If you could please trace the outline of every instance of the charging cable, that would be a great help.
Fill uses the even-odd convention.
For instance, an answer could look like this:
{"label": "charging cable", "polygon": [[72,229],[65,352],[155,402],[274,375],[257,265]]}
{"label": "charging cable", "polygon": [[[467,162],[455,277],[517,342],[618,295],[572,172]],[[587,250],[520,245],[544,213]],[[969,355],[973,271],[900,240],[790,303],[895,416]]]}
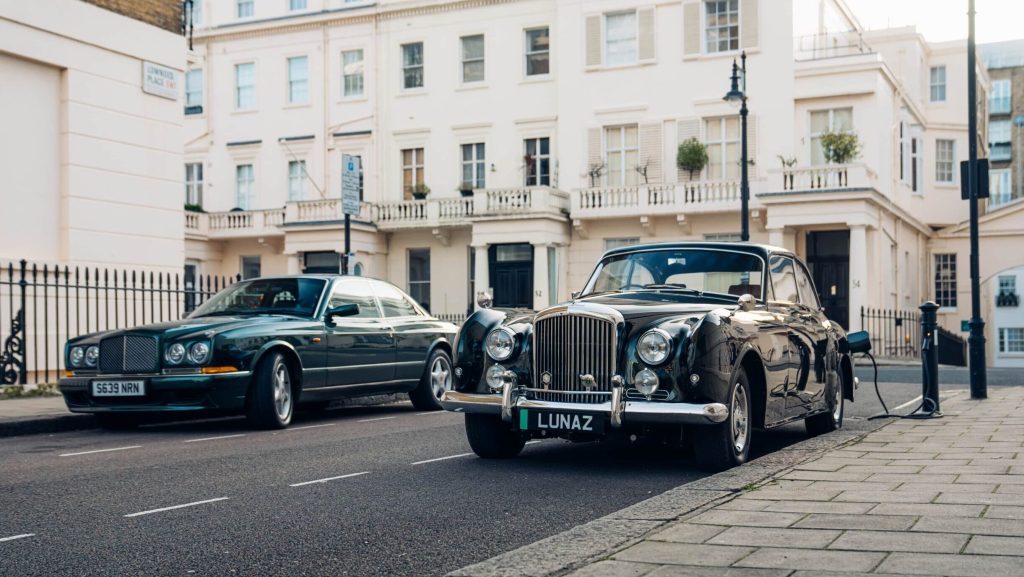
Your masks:
{"label": "charging cable", "polygon": [[[933,400],[922,395],[922,402],[916,408],[906,415],[900,415],[891,413],[887,407],[880,392],[878,377],[878,368],[876,360],[870,352],[862,353],[871,360],[874,371],[874,386],[877,397],[882,407],[884,412],[868,417],[868,420],[887,418],[920,419],[931,418],[936,412],[937,407]],[[922,345],[922,363],[928,363],[927,355],[933,354],[931,343],[929,338],[924,338]],[[929,390],[931,384],[929,380],[929,375],[928,371],[923,371],[924,387],[925,391]],[[930,409],[925,409],[926,405],[930,405]],[[925,410],[926,412],[917,413],[921,410]]]}

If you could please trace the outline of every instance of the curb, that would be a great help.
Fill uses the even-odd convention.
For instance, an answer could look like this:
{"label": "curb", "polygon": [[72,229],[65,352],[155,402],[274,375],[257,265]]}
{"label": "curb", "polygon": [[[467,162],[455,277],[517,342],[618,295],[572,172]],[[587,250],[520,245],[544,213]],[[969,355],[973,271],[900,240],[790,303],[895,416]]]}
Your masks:
{"label": "curb", "polygon": [[63,414],[51,416],[33,417],[5,420],[0,421],[0,438],[35,434],[64,432],[96,428],[97,424],[92,415],[78,414]]}
{"label": "curb", "polygon": [[856,431],[843,429],[796,443],[738,467],[680,486],[616,512],[561,533],[449,573],[445,577],[548,577],[565,574],[606,556],[680,518],[709,505],[728,500],[751,486],[767,480],[800,463],[813,459],[830,450],[852,443],[887,424],[888,420],[866,421],[863,429]]}

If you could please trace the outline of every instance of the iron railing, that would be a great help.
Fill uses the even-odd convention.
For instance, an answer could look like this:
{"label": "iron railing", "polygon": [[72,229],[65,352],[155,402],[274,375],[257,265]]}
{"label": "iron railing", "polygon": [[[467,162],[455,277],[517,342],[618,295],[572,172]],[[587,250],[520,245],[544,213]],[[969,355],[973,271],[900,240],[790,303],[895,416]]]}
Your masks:
{"label": "iron railing", "polygon": [[941,327],[937,327],[938,362],[943,365],[960,366],[967,366],[967,342],[961,337]]}
{"label": "iron railing", "polygon": [[867,308],[861,307],[861,327],[869,333],[874,354],[879,357],[896,358],[920,358],[921,335],[920,330],[920,316],[919,312],[896,310]]}
{"label": "iron railing", "polygon": [[212,295],[238,279],[224,276],[197,275],[188,285],[182,275],[163,272],[46,265],[21,261],[17,263],[0,264],[0,384],[26,384],[30,382],[55,382],[64,368],[64,344],[68,339],[85,334],[180,319]]}

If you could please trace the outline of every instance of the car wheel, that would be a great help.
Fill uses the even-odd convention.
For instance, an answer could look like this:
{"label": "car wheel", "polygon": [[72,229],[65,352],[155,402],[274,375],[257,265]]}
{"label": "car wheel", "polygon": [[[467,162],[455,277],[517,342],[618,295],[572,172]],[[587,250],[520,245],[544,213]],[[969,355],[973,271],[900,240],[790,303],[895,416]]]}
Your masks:
{"label": "car wheel", "polygon": [[427,411],[442,410],[440,399],[444,392],[451,389],[453,381],[453,371],[451,358],[444,350],[436,349],[429,358],[423,375],[417,388],[409,393],[410,400],[416,409]]}
{"label": "car wheel", "polygon": [[844,408],[844,401],[842,391],[843,389],[841,377],[831,389],[828,405],[828,410],[805,419],[805,424],[808,434],[812,436],[816,436],[834,431],[842,427]]}
{"label": "car wheel", "polygon": [[693,428],[694,451],[697,463],[700,468],[709,471],[721,471],[747,462],[752,438],[751,392],[745,370],[741,367],[735,376],[729,392],[729,416],[723,423],[707,426],[698,426]]}
{"label": "car wheel", "polygon": [[125,430],[137,427],[140,421],[137,415],[114,413],[97,413],[95,416],[98,426],[103,429],[110,430]]}
{"label": "car wheel", "polygon": [[291,368],[283,355],[279,353],[272,353],[259,362],[249,394],[247,416],[250,423],[259,428],[270,429],[282,429],[287,427],[292,419],[295,398]]}
{"label": "car wheel", "polygon": [[521,452],[525,444],[525,439],[498,416],[494,415],[466,413],[465,418],[465,425],[468,441],[475,454],[483,458],[513,458]]}

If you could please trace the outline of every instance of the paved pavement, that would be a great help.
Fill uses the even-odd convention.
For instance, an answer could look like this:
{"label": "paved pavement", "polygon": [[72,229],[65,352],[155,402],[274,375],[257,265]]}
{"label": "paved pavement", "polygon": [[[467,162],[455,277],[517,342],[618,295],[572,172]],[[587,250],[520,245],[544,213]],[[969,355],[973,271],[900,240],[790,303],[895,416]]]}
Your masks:
{"label": "paved pavement", "polygon": [[[251,431],[238,419],[156,426],[120,433],[92,430],[5,438],[0,448],[0,575],[152,575],[156,574],[277,575],[440,575],[600,518],[705,476],[694,468],[690,456],[651,449],[612,454],[601,446],[552,440],[529,445],[519,459],[487,462],[470,455],[459,414],[415,412],[409,404],[370,408],[348,408],[299,419],[290,430],[275,432]],[[781,449],[807,438],[800,424],[756,438],[757,463],[768,461]],[[849,406],[847,430],[862,430],[878,423],[864,418],[881,410],[873,395],[861,394],[858,403]],[[885,399],[905,411],[914,404],[919,386],[891,386]]]}
{"label": "paved pavement", "polygon": [[[568,574],[572,577],[656,577],[681,576],[818,577],[840,575],[937,575],[979,577],[1024,575],[1024,387],[994,387],[988,401],[970,401],[964,394],[945,402],[945,418],[929,420],[898,420],[859,439],[791,467],[768,480],[734,495],[724,495],[680,520],[653,526],[647,535]],[[459,570],[461,576],[498,575],[493,563]],[[514,552],[502,558],[503,564],[529,563],[530,556]]]}

